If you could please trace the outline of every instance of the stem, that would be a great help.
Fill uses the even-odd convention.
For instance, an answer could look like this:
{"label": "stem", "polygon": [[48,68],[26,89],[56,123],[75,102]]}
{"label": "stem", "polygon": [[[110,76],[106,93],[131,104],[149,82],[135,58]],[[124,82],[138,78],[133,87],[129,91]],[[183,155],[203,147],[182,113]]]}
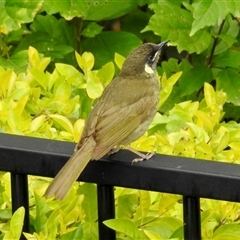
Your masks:
{"label": "stem", "polygon": [[141,228],[148,224],[153,222],[159,219],[159,217],[157,217],[145,223],[139,225],[138,228]]}
{"label": "stem", "polygon": [[81,50],[81,39],[82,23],[83,23],[82,18],[78,18],[76,19],[77,23],[76,25],[77,31],[77,40],[76,38],[77,42],[77,48],[76,50],[79,54]]}
{"label": "stem", "polygon": [[[3,52],[0,52],[0,56],[2,56],[6,55],[6,58],[9,59],[10,58],[9,53],[9,49],[3,35],[2,34],[1,32],[0,34],[0,38],[1,40],[0,45],[2,46]],[[1,50],[1,46],[0,48]]]}
{"label": "stem", "polygon": [[225,19],[224,19],[221,24],[217,34],[217,37],[214,37],[213,45],[211,51],[210,55],[208,59],[208,64],[206,65],[210,66],[212,63],[214,52],[218,42],[218,37],[220,34],[223,28],[225,21]]}

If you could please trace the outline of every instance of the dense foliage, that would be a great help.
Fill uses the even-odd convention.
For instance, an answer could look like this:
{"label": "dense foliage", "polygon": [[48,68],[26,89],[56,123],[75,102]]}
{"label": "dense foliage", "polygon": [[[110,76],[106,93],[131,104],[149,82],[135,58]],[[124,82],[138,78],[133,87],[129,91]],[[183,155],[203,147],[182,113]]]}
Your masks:
{"label": "dense foliage", "polygon": [[[1,3],[0,14],[0,132],[69,141],[77,141],[83,128],[85,120],[97,98],[101,95],[104,88],[118,72],[127,54],[135,47],[146,41],[157,42],[168,39],[173,46],[164,56],[165,60],[158,69],[162,86],[159,109],[147,133],[131,145],[139,150],[148,151],[155,150],[159,153],[179,155],[204,159],[239,163],[240,155],[240,125],[236,122],[239,120],[240,90],[239,74],[240,70],[239,29],[240,6],[236,0],[226,1],[209,0],[175,1],[160,0],[156,1],[141,0],[137,1],[127,0],[123,3],[111,0],[87,1],[62,1],[54,0],[16,1],[6,0]],[[31,232],[24,235],[29,239],[97,239],[96,189],[93,184],[75,184],[65,201],[46,200],[42,196],[51,180],[31,176],[30,185]],[[167,194],[127,189],[117,188],[115,192],[117,218],[104,223],[118,232],[118,239],[182,239],[182,210],[181,197]],[[201,199],[203,239],[240,239],[239,222],[239,204]],[[19,239],[24,212],[22,207],[12,216],[8,174],[2,173],[0,189],[0,239]]]}

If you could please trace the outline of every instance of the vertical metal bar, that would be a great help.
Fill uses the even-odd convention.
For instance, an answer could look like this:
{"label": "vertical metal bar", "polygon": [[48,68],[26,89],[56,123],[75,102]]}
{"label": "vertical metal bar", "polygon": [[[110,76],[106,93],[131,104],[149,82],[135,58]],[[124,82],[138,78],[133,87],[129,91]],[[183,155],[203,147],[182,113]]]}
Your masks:
{"label": "vertical metal bar", "polygon": [[98,205],[98,216],[99,236],[99,240],[105,240],[107,239],[116,240],[116,235],[115,231],[109,228],[105,225],[102,222],[106,220],[115,218],[115,210],[114,195],[114,191],[113,186],[99,185],[98,183],[97,187]]}
{"label": "vertical metal bar", "polygon": [[[23,229],[24,232],[29,232],[30,225],[29,218],[29,207],[28,188],[28,176],[26,175],[11,173],[11,184],[12,204],[12,212],[14,213],[19,207],[23,206],[25,209],[25,213]],[[22,240],[26,239],[22,234],[21,239]]]}
{"label": "vertical metal bar", "polygon": [[184,229],[184,240],[201,240],[201,228],[200,209],[200,199],[196,197],[193,197],[183,196],[183,205]]}

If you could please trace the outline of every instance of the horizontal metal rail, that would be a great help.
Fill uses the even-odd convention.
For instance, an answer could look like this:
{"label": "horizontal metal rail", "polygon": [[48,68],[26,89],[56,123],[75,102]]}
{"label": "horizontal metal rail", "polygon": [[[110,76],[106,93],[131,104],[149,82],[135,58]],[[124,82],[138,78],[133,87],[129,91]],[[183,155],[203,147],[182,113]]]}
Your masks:
{"label": "horizontal metal rail", "polygon": [[[185,239],[201,239],[200,226],[200,217],[199,198],[206,198],[231,201],[240,202],[240,165],[194,159],[174,156],[156,154],[151,160],[132,164],[132,160],[137,156],[128,151],[122,150],[116,154],[109,156],[97,161],[91,161],[80,176],[79,181],[90,182],[98,184],[98,195],[99,213],[101,221],[114,216],[113,203],[114,196],[112,186],[117,186],[155,191],[176,194],[184,195],[184,235]],[[0,134],[0,170],[11,172],[12,176],[12,191],[16,191],[15,196],[19,195],[18,183],[17,179],[19,178],[20,184],[27,184],[26,175],[32,175],[54,177],[72,154],[75,144],[73,143],[49,140],[4,134]],[[106,234],[110,234],[112,239],[112,231],[104,230],[104,224],[99,231],[99,239],[107,239]],[[28,204],[24,204],[25,198],[21,197],[19,201],[13,201],[13,210],[20,206],[28,206]],[[105,203],[110,212],[101,212]],[[27,216],[25,224],[28,224],[29,219]],[[192,211],[194,219],[191,219]],[[26,188],[24,193],[20,193],[26,195]],[[109,206],[109,198],[111,202]]]}

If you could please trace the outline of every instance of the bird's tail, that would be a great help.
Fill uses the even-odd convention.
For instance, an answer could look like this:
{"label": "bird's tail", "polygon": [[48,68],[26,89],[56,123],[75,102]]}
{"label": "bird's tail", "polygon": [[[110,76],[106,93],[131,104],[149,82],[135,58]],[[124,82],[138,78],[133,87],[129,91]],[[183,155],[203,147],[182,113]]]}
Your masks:
{"label": "bird's tail", "polygon": [[93,137],[89,137],[88,139],[82,146],[79,150],[77,150],[58,173],[48,188],[44,196],[48,198],[54,196],[58,199],[62,199],[66,196],[72,185],[77,179],[85,167],[91,159],[91,155],[96,144],[95,139],[94,141]]}

